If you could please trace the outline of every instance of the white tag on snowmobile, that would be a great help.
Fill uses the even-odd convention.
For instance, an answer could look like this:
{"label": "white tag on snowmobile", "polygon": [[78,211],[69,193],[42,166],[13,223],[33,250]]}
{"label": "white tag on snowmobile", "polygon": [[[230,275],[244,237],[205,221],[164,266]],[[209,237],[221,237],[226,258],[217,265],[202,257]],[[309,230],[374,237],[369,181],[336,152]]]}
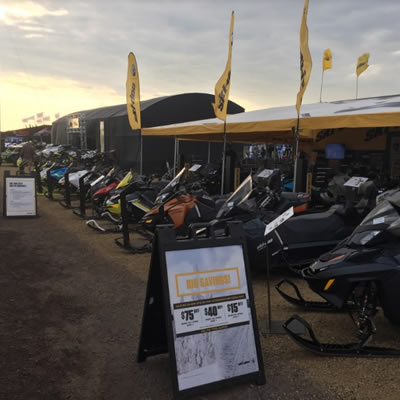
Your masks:
{"label": "white tag on snowmobile", "polygon": [[195,172],[202,167],[201,166],[200,164],[195,164],[188,170],[191,172]]}
{"label": "white tag on snowmobile", "polygon": [[380,217],[378,218],[374,218],[373,221],[373,225],[380,224],[384,223],[385,222],[385,218],[384,217]]}
{"label": "white tag on snowmobile", "polygon": [[262,178],[267,178],[272,175],[272,173],[275,171],[271,169],[265,169],[261,171],[257,176],[257,177]]}
{"label": "white tag on snowmobile", "polygon": [[365,177],[359,177],[353,176],[355,177],[351,177],[347,182],[345,182],[344,186],[358,188],[369,179]]}
{"label": "white tag on snowmobile", "polygon": [[271,222],[268,224],[266,226],[264,235],[266,236],[267,235],[287,220],[292,216],[294,215],[294,211],[293,207],[291,207]]}
{"label": "white tag on snowmobile", "polygon": [[92,187],[102,180],[104,177],[104,175],[101,175],[100,177],[95,180],[95,181],[90,184],[91,186]]}

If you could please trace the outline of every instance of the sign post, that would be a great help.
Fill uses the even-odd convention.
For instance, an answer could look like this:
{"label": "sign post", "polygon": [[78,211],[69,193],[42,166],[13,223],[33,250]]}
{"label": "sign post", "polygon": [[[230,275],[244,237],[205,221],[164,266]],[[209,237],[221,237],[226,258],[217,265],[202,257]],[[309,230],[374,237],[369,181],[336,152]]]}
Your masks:
{"label": "sign post", "polygon": [[[256,319],[254,301],[248,268],[248,264],[244,233],[240,223],[230,223],[224,236],[216,236],[211,225],[199,224],[192,225],[190,238],[177,239],[172,225],[164,225],[158,227],[154,243],[149,275],[138,355],[138,362],[142,362],[149,356],[168,352],[170,356],[174,395],[177,398],[204,393],[236,383],[253,381],[257,384],[266,384]],[[206,227],[207,236],[197,237],[195,231],[200,227]]]}
{"label": "sign post", "polygon": [[[268,317],[262,327],[263,333],[276,334],[284,334],[288,333],[284,330],[283,325],[284,321],[272,320],[271,294],[270,285],[270,259],[269,244],[271,244],[273,239],[268,239],[268,235],[295,214],[293,207],[291,207],[275,219],[266,225],[264,236],[265,234],[266,241],[266,256],[267,278],[267,301]],[[298,335],[304,334],[304,327],[299,324],[293,324],[293,329]]]}

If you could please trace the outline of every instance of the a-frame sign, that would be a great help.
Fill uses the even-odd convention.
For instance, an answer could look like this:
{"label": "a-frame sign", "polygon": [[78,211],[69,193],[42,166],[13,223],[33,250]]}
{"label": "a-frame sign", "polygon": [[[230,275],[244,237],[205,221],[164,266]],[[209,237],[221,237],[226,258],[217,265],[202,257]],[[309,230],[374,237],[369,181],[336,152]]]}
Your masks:
{"label": "a-frame sign", "polygon": [[211,226],[192,225],[190,238],[176,238],[173,226],[167,225],[158,227],[154,242],[149,274],[138,354],[138,362],[145,361],[148,356],[169,352],[173,383],[174,397],[179,399],[207,392],[241,382],[265,383],[265,377],[256,318],[253,294],[250,278],[244,232],[240,223],[231,222],[224,233],[217,236]]}

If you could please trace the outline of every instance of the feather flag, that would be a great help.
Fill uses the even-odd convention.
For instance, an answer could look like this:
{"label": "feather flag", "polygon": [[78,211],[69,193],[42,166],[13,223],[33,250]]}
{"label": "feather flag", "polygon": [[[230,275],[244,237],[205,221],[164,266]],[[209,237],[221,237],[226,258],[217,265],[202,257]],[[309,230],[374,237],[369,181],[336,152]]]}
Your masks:
{"label": "feather flag", "polygon": [[300,89],[297,95],[296,107],[298,115],[300,114],[300,109],[302,101],[303,96],[308,84],[309,79],[311,74],[312,66],[312,60],[308,45],[308,33],[307,20],[308,8],[309,0],[305,0],[302,18],[300,30],[300,74],[301,76]]}
{"label": "feather flag", "polygon": [[126,92],[127,110],[129,122],[130,126],[132,130],[136,130],[141,129],[141,122],[140,99],[140,94],[139,79],[138,70],[137,66],[136,59],[132,51],[128,56],[128,67],[126,85]]}
{"label": "feather flag", "polygon": [[331,69],[332,67],[332,54],[330,49],[328,48],[324,51],[323,58],[323,70]]}
{"label": "feather flag", "polygon": [[215,87],[215,103],[213,103],[213,107],[215,112],[216,117],[226,122],[227,112],[227,108],[229,99],[229,95],[231,78],[231,66],[232,52],[233,40],[234,18],[234,11],[232,11],[231,17],[229,39],[229,45],[228,58],[226,66],[224,71],[222,75],[218,81]]}
{"label": "feather flag", "polygon": [[369,67],[369,65],[368,63],[370,54],[369,53],[365,53],[359,57],[357,62],[356,71],[357,77]]}

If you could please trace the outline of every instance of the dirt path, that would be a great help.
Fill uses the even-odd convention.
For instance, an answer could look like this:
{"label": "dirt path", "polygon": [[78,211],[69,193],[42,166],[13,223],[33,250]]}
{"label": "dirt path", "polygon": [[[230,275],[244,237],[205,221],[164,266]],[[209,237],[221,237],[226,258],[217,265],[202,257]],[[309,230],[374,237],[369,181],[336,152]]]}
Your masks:
{"label": "dirt path", "polygon": [[[0,398],[9,400],[102,399],[124,400],[129,399],[171,399],[172,392],[168,355],[154,357],[141,364],[135,363],[150,256],[127,254],[114,244],[111,235],[101,235],[89,230],[83,221],[57,203],[40,196],[38,203],[40,217],[29,219],[0,219]],[[267,385],[259,387],[249,384],[206,395],[201,399],[321,399],[354,399],[397,398],[399,361],[395,360],[346,360],[338,358],[329,361],[306,353],[294,345],[286,336],[261,336]],[[254,286],[259,321],[265,318],[265,279],[255,279]],[[286,319],[294,310],[273,294],[274,318]],[[347,320],[336,316],[336,326]]]}

